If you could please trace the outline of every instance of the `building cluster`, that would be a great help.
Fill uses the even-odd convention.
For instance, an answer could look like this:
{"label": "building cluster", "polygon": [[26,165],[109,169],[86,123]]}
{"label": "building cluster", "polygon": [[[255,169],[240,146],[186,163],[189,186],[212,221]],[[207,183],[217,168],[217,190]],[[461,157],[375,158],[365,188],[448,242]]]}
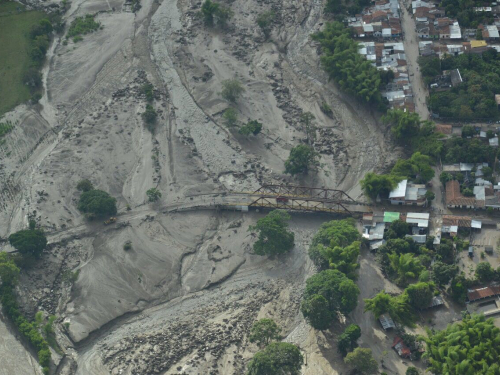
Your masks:
{"label": "building cluster", "polygon": [[370,250],[375,251],[385,244],[384,235],[385,232],[389,227],[391,223],[397,220],[401,220],[409,224],[411,232],[407,234],[407,237],[411,237],[417,244],[425,244],[427,237],[429,226],[430,213],[411,213],[389,212],[384,212],[363,214],[363,238],[366,238],[369,242]]}
{"label": "building cluster", "polygon": [[389,193],[389,199],[392,205],[404,205],[421,206],[425,206],[427,202],[426,194],[428,190],[424,184],[417,184],[409,183],[408,180],[404,180],[399,182],[397,187]]}
{"label": "building cluster", "polygon": [[448,208],[476,209],[489,209],[500,210],[500,185],[493,185],[492,182],[484,179],[483,168],[488,168],[488,163],[470,164],[472,163],[459,163],[461,164],[443,165],[443,171],[454,175],[461,174],[464,180],[463,184],[470,187],[470,192],[465,196],[461,190],[461,183],[456,179],[446,182],[446,204]]}
{"label": "building cluster", "polygon": [[444,8],[436,7],[436,3],[421,1],[412,1],[412,10],[416,23],[417,34],[420,38],[429,39],[437,39],[462,40],[462,34],[460,26],[457,20],[446,17]]}
{"label": "building cluster", "polygon": [[382,91],[382,95],[387,99],[390,108],[404,109],[411,112],[415,111],[412,89],[409,78],[406,55],[402,41],[402,29],[400,17],[400,8],[397,0],[382,0],[364,9],[362,13],[348,19],[348,25],[352,30],[355,37],[367,40],[360,42],[359,52],[378,69],[386,71],[392,70],[394,77],[391,81]]}

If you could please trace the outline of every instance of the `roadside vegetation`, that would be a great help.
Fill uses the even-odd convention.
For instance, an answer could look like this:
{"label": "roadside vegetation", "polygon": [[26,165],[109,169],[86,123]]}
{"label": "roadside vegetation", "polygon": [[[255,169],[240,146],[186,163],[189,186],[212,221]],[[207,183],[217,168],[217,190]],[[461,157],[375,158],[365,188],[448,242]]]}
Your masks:
{"label": "roadside vegetation", "polygon": [[33,102],[37,102],[41,96],[42,82],[39,71],[45,60],[45,56],[51,40],[53,31],[60,32],[64,26],[59,13],[55,12],[49,16],[39,11],[27,11],[23,4],[12,1],[1,0],[0,5],[0,48],[2,54],[0,61],[0,117],[17,105],[32,99]]}
{"label": "roadside vegetation", "polygon": [[102,27],[100,23],[95,20],[95,15],[87,14],[87,15],[80,17],[75,18],[72,22],[68,31],[66,35],[66,39],[72,38],[73,42],[77,42],[83,40],[83,36],[93,32],[97,30]]}
{"label": "roadside vegetation", "polygon": [[489,25],[494,23],[494,18],[491,12],[478,12],[474,11],[473,7],[482,7],[486,4],[481,0],[470,0],[466,1],[452,0],[441,0],[439,6],[444,8],[448,17],[456,17],[461,27],[476,28],[481,24]]}

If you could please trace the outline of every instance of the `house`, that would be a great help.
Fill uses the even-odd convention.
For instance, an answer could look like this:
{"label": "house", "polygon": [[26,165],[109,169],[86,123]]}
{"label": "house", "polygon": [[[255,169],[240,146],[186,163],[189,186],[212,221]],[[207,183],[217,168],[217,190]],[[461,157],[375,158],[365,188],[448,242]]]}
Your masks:
{"label": "house", "polygon": [[424,185],[410,184],[409,185],[408,180],[402,180],[394,190],[390,192],[389,197],[391,204],[396,205],[410,205],[423,206],[426,204],[427,200],[425,196],[427,190]]}
{"label": "house", "polygon": [[497,26],[493,25],[488,25],[483,27],[479,26],[479,28],[482,28],[482,35],[484,40],[489,41],[499,41],[500,37]]}
{"label": "house", "polygon": [[444,215],[443,215],[442,222],[443,226],[454,226],[462,228],[471,228],[472,220],[472,218],[467,216]]}
{"label": "house", "polygon": [[384,330],[388,331],[387,330],[396,328],[396,326],[392,318],[387,314],[382,314],[379,318],[379,322],[380,322]]}
{"label": "house", "polygon": [[397,352],[400,357],[405,358],[410,358],[411,354],[411,350],[406,346],[403,340],[403,339],[396,335],[393,341],[392,348]]}
{"label": "house", "polygon": [[447,207],[452,208],[475,208],[477,203],[475,197],[466,197],[461,194],[460,189],[460,183],[456,180],[451,180],[446,183],[446,203]]}
{"label": "house", "polygon": [[469,289],[467,293],[467,296],[468,302],[472,302],[500,295],[500,285],[492,285],[494,286],[482,287],[484,288]]}
{"label": "house", "polygon": [[411,225],[409,226],[414,226],[420,228],[428,228],[430,215],[429,213],[407,213],[406,216],[406,222]]}

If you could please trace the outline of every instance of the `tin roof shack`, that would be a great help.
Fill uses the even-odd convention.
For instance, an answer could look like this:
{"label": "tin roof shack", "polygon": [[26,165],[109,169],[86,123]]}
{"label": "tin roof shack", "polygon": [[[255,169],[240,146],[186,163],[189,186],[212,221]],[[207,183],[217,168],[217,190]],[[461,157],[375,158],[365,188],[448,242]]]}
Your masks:
{"label": "tin roof shack", "polygon": [[405,358],[410,358],[411,354],[411,352],[408,346],[406,346],[403,340],[403,339],[396,335],[393,341],[392,348],[397,352],[400,357]]}
{"label": "tin roof shack", "polygon": [[382,314],[379,318],[379,322],[380,322],[384,330],[388,330],[396,328],[396,326],[392,318],[387,314]]}
{"label": "tin roof shack", "polygon": [[396,205],[406,205],[425,206],[427,200],[425,196],[427,190],[424,185],[421,185],[408,183],[408,180],[402,180],[394,190],[390,192],[389,197],[391,204]]}

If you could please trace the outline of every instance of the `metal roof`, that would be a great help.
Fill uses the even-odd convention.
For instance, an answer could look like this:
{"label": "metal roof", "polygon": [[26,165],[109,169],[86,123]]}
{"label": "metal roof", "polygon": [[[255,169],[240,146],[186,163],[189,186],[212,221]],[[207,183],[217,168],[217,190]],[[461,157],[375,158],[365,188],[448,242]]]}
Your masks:
{"label": "metal roof", "polygon": [[490,38],[499,38],[500,36],[498,30],[498,28],[494,25],[487,25],[486,28],[488,32]]}
{"label": "metal roof", "polygon": [[425,235],[412,235],[410,236],[416,243],[423,244],[427,241],[426,240],[427,236]]}
{"label": "metal roof", "polygon": [[387,222],[391,223],[394,221],[399,220],[400,216],[400,213],[398,212],[384,212],[384,217],[383,222],[385,223]]}
{"label": "metal roof", "polygon": [[417,219],[427,219],[427,221],[430,217],[430,214],[428,213],[407,213],[407,220],[408,218]]}
{"label": "metal roof", "polygon": [[406,222],[410,224],[417,224],[418,227],[423,228],[427,228],[429,225],[429,220],[424,219],[420,219],[410,218],[407,217]]}
{"label": "metal roof", "polygon": [[408,187],[406,190],[405,199],[407,200],[416,201],[418,198],[419,188],[415,187]]}
{"label": "metal roof", "polygon": [[[450,34],[450,39],[461,39],[462,37],[460,27],[458,24],[458,22],[455,22],[455,24],[449,26]],[[498,32],[497,30],[497,34],[498,36]]]}
{"label": "metal roof", "polygon": [[482,222],[477,220],[471,220],[471,226],[472,228],[481,229],[482,225]]}
{"label": "metal roof", "polygon": [[407,185],[407,180],[402,180],[404,181],[399,182],[398,186],[394,190],[390,192],[389,197],[390,198],[398,198],[405,197]]}
{"label": "metal roof", "polygon": [[384,314],[379,317],[379,320],[381,324],[385,331],[386,330],[396,327],[394,322],[390,316],[386,314]]}
{"label": "metal roof", "polygon": [[498,137],[494,137],[494,138],[489,139],[489,145],[494,147],[498,147],[499,145]]}
{"label": "metal roof", "polygon": [[476,200],[485,200],[485,186],[474,186],[473,190]]}

